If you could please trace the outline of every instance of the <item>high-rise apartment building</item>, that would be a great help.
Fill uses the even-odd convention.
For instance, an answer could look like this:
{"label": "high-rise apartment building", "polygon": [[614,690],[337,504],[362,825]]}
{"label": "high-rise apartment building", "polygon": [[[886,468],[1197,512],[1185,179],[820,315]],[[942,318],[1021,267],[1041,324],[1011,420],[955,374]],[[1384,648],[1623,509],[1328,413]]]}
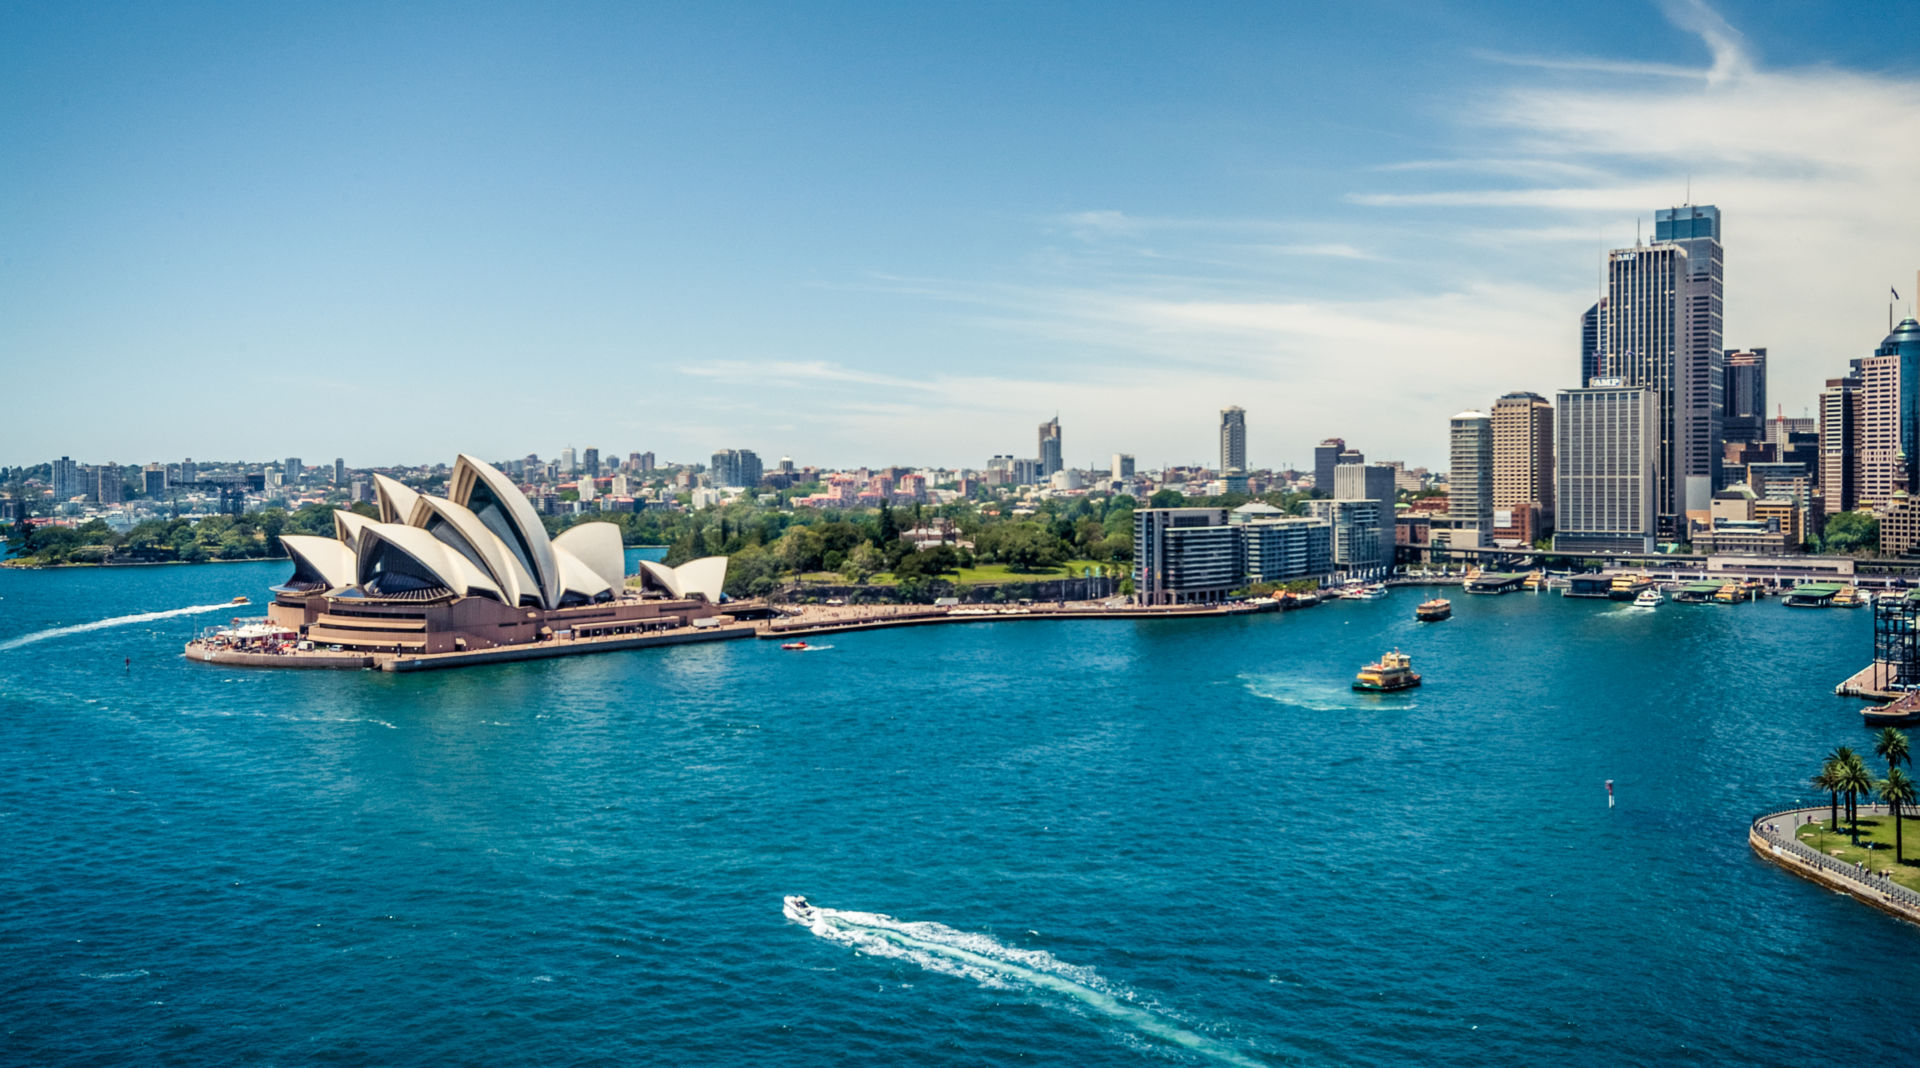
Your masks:
{"label": "high-rise apartment building", "polygon": [[1132,454],[1114,453],[1111,459],[1111,478],[1117,480],[1134,478],[1135,474],[1135,458]]}
{"label": "high-rise apartment building", "polygon": [[1603,330],[1606,302],[1603,298],[1581,315],[1580,375],[1578,385],[1583,388],[1594,378],[1602,376],[1604,369],[1604,335]]}
{"label": "high-rise apartment building", "polygon": [[1342,559],[1340,563],[1361,567],[1370,567],[1382,573],[1393,566],[1394,542],[1392,525],[1394,521],[1397,491],[1395,467],[1388,464],[1341,464],[1335,468],[1334,496],[1337,501],[1362,500],[1373,502],[1375,506],[1373,524],[1375,530],[1374,553],[1370,564],[1364,557]]}
{"label": "high-rise apartment building", "polygon": [[1038,445],[1037,458],[1039,466],[1039,473],[1042,480],[1063,469],[1062,452],[1062,433],[1058,416],[1040,425],[1038,431]]}
{"label": "high-rise apartment building", "polygon": [[148,498],[157,500],[165,497],[168,490],[167,468],[160,463],[148,463],[142,469],[142,494]]}
{"label": "high-rise apartment building", "polygon": [[1587,388],[1558,391],[1555,418],[1556,497],[1554,549],[1560,552],[1651,552],[1654,546],[1658,513],[1655,470],[1659,445],[1655,391],[1601,378]]}
{"label": "high-rise apartment building", "polygon": [[637,470],[642,473],[650,473],[656,469],[656,461],[655,454],[650,451],[639,453],[637,464]]}
{"label": "high-rise apartment building", "polygon": [[64,502],[87,492],[82,483],[81,466],[65,455],[51,462],[51,491],[56,502]]}
{"label": "high-rise apartment building", "polygon": [[1490,420],[1486,413],[1470,410],[1455,415],[1450,421],[1449,518],[1454,529],[1451,546],[1466,548],[1490,545],[1493,533],[1493,445]]}
{"label": "high-rise apartment building", "polygon": [[1553,529],[1555,464],[1554,460],[1553,405],[1544,398],[1528,391],[1505,394],[1495,402],[1490,417],[1493,454],[1493,503],[1492,538],[1496,541],[1516,541],[1530,545]]}
{"label": "high-rise apartment building", "polygon": [[98,503],[105,505],[124,503],[124,480],[119,465],[110,462],[93,468],[89,472],[91,479],[89,494]]}
{"label": "high-rise apartment building", "polygon": [[303,481],[305,468],[302,460],[298,457],[287,457],[284,462],[282,470],[283,483],[288,486],[297,486]]}
{"label": "high-rise apartment building", "polygon": [[597,477],[600,472],[600,457],[598,448],[589,448],[583,451],[582,465],[586,473],[591,477]]}
{"label": "high-rise apartment building", "polygon": [[1728,442],[1760,442],[1766,439],[1767,403],[1767,351],[1764,347],[1748,350],[1730,350],[1725,353],[1723,362],[1724,440]]}
{"label": "high-rise apartment building", "polygon": [[180,481],[185,484],[192,484],[198,481],[197,476],[197,466],[190,456],[182,460],[180,467]]}
{"label": "high-rise apartment building", "polygon": [[1242,531],[1228,524],[1226,510],[1215,508],[1145,508],[1133,512],[1135,546],[1133,572],[1136,600],[1149,605],[1219,601],[1244,582],[1245,541]]}
{"label": "high-rise apartment building", "polygon": [[1858,427],[1860,411],[1860,381],[1856,373],[1828,381],[1820,394],[1818,479],[1821,490],[1820,511],[1816,524],[1823,524],[1826,517],[1855,509],[1859,503]]}
{"label": "high-rise apartment building", "polygon": [[337,457],[333,462],[332,484],[337,487],[343,486],[346,482],[346,470],[343,458]]}
{"label": "high-rise apartment building", "polygon": [[763,464],[752,450],[732,449],[713,453],[710,474],[713,485],[717,487],[730,487],[753,488],[759,486],[763,478]]}
{"label": "high-rise apartment building", "polygon": [[1896,488],[1903,488],[1906,471],[1902,449],[1902,361],[1897,354],[1872,356],[1851,361],[1853,371],[1859,382],[1858,420],[1854,429],[1854,449],[1859,476],[1858,505],[1881,508],[1890,500]]}
{"label": "high-rise apartment building", "polygon": [[1315,447],[1314,489],[1323,495],[1332,496],[1336,469],[1340,455],[1346,447],[1343,439],[1331,438],[1324,440]]}
{"label": "high-rise apartment building", "polygon": [[1221,410],[1219,427],[1220,471],[1224,478],[1244,474],[1246,470],[1246,434],[1244,410],[1238,406],[1231,406]]}
{"label": "high-rise apartment building", "polygon": [[559,463],[560,474],[570,475],[576,472],[576,453],[573,447],[567,446],[561,451]]}

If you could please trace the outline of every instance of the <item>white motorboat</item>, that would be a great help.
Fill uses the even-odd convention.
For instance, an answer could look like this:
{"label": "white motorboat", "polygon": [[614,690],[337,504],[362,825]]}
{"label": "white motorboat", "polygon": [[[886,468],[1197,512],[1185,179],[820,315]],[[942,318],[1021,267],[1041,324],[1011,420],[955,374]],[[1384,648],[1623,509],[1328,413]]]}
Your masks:
{"label": "white motorboat", "polygon": [[783,913],[789,919],[808,926],[813,925],[819,910],[800,895],[790,895],[783,898]]}
{"label": "white motorboat", "polygon": [[1632,603],[1633,607],[1647,609],[1656,608],[1666,600],[1657,588],[1650,586],[1641,591]]}

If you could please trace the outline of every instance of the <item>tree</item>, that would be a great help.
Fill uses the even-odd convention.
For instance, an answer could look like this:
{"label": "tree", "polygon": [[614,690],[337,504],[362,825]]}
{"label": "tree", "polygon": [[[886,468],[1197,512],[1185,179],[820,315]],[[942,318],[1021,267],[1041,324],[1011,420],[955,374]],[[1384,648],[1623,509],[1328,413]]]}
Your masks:
{"label": "tree", "polygon": [[1822,550],[1831,553],[1851,553],[1877,549],[1879,542],[1879,520],[1868,512],[1851,511],[1839,513],[1827,519],[1821,541]]}
{"label": "tree", "polygon": [[1890,773],[1903,763],[1910,763],[1908,739],[1904,733],[1895,727],[1888,726],[1881,729],[1875,736],[1873,748],[1875,753],[1887,763]]}
{"label": "tree", "polygon": [[1810,778],[1810,783],[1817,791],[1830,792],[1830,830],[1837,831],[1838,824],[1838,796],[1840,788],[1839,784],[1838,763],[1830,756],[1823,763],[1820,771]]}
{"label": "tree", "polygon": [[1893,819],[1896,839],[1896,861],[1903,864],[1902,807],[1913,804],[1916,798],[1915,786],[1910,776],[1896,766],[1889,770],[1888,777],[1878,784],[1878,791],[1883,801],[1888,804]]}
{"label": "tree", "polygon": [[869,544],[863,542],[855,547],[847,556],[841,570],[842,575],[852,584],[862,584],[877,571],[882,561],[880,554]]}
{"label": "tree", "polygon": [[1849,751],[1848,757],[1839,767],[1839,783],[1843,791],[1847,794],[1850,829],[1850,836],[1854,845],[1858,846],[1858,826],[1857,799],[1861,794],[1872,794],[1875,783],[1862,759]]}
{"label": "tree", "polygon": [[1171,489],[1161,489],[1152,494],[1149,503],[1152,508],[1162,508],[1179,507],[1185,504],[1186,500],[1185,496],[1179,492]]}

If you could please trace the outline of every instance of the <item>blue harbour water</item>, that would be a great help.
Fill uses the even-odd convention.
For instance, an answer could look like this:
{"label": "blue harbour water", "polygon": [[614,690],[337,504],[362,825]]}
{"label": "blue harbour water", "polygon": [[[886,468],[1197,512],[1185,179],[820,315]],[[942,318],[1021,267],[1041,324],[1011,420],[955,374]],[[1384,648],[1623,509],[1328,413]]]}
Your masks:
{"label": "blue harbour water", "polygon": [[[1829,692],[1866,657],[1871,620],[1865,612],[1670,606],[1651,613],[1554,597],[1455,598],[1453,621],[1414,624],[1415,591],[1279,616],[1133,623],[1011,622],[843,635],[800,655],[755,640],[426,674],[243,671],[182,660],[179,644],[228,608],[67,631],[74,626],[260,594],[285,565],[0,573],[0,1060],[10,1064],[449,1063],[573,1065],[1801,1064],[1898,1061],[1920,1036],[1908,997],[1920,984],[1920,932],[1755,860],[1743,841],[1749,815],[1794,800],[1825,749],[1867,741],[1854,705]],[[1411,696],[1356,696],[1346,685],[1359,664],[1399,645],[1428,681]],[[828,910],[811,929],[782,917],[781,896],[800,892]]]}

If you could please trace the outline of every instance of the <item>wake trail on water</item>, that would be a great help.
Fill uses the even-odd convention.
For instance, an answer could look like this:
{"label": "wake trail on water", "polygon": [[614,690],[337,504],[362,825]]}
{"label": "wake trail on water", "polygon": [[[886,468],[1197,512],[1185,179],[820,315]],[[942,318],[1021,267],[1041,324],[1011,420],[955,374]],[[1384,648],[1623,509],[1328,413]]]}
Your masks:
{"label": "wake trail on water", "polygon": [[121,616],[85,623],[43,630],[0,642],[1,652],[44,640],[79,633],[130,625],[175,617],[241,607],[229,602]]}
{"label": "wake trail on water", "polygon": [[1105,981],[1093,969],[1068,964],[1045,952],[1008,946],[986,935],[961,931],[938,923],[905,921],[881,914],[815,907],[808,927],[814,935],[872,956],[908,961],[928,971],[970,980],[989,988],[1056,995],[1142,1034],[1222,1063],[1257,1068],[1263,1064],[1228,1045],[1191,1030],[1163,1014],[1139,1005],[1133,990]]}

